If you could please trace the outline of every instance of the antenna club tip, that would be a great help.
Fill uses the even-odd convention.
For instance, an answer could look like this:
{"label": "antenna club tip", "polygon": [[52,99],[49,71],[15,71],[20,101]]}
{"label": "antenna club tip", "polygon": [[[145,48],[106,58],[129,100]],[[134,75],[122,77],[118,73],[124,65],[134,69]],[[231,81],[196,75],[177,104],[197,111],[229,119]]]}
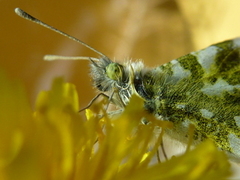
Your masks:
{"label": "antenna club tip", "polygon": [[51,61],[51,55],[46,55],[42,58],[46,61]]}
{"label": "antenna club tip", "polygon": [[[17,7],[16,9],[15,7],[15,13],[19,16],[23,18],[33,22],[47,28],[52,30],[60,34],[69,38],[70,39],[74,40],[74,41],[79,43],[91,50],[104,57],[105,57],[107,56],[102,53],[98,51],[92,47],[80,40],[61,31],[47,24],[32,16],[26,12],[21,9]],[[47,60],[49,60],[48,57]]]}
{"label": "antenna club tip", "polygon": [[17,7],[17,8],[14,9],[15,13],[18,14],[22,11],[21,9]]}
{"label": "antenna club tip", "polygon": [[19,8],[15,8],[14,10],[17,15],[21,17],[22,17],[26,14],[23,10]]}

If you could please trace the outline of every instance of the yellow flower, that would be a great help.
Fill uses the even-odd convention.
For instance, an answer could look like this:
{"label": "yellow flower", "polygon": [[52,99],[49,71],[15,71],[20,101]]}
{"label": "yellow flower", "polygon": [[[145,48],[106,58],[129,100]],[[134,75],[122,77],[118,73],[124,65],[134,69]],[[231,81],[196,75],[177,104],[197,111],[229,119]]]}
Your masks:
{"label": "yellow flower", "polygon": [[0,73],[0,81],[1,85],[0,92],[1,99],[0,104],[0,179],[21,179],[28,180],[45,179],[108,180],[112,179],[119,180],[126,179],[130,180],[159,179],[204,179],[223,178],[229,176],[229,165],[226,157],[224,153],[217,150],[213,143],[209,141],[204,142],[195,149],[179,157],[173,158],[165,162],[148,165],[156,154],[158,148],[161,142],[162,132],[157,137],[155,132],[156,127],[167,128],[171,128],[171,123],[157,120],[142,109],[144,103],[140,98],[133,96],[129,104],[122,114],[111,116],[106,114],[103,102],[93,104],[90,109],[86,110],[86,120],[79,111],[78,98],[74,85],[68,83],[64,83],[62,79],[55,80],[50,91],[41,92],[37,98],[35,110],[32,112],[23,89],[19,83],[10,81]]}

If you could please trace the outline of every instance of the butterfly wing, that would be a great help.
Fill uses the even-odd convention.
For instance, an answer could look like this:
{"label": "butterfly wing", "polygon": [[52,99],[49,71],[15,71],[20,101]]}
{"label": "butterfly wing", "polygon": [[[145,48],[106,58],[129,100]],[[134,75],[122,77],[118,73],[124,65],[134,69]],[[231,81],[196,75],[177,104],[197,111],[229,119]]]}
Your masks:
{"label": "butterfly wing", "polygon": [[240,39],[235,39],[212,45],[205,49],[188,54],[156,68],[145,75],[144,87],[146,92],[152,96],[146,102],[146,108],[164,120],[172,121],[175,125],[174,130],[169,130],[172,137],[183,142],[187,141],[188,124],[194,124],[196,129],[194,137],[195,142],[199,142],[207,138],[212,138],[218,147],[232,154],[238,158],[240,155]]}

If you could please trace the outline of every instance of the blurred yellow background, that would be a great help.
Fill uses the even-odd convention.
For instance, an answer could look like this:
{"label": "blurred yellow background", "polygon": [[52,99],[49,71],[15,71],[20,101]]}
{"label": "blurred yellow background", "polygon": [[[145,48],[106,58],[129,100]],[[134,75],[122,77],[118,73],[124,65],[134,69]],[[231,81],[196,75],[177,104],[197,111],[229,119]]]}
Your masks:
{"label": "blurred yellow background", "polygon": [[112,59],[123,61],[129,59],[143,59],[147,67],[152,67],[157,66],[183,55],[191,51],[203,48],[213,43],[235,37],[240,36],[240,1],[234,0],[229,1],[223,0],[121,0],[105,0],[77,1],[72,0],[66,1],[62,0],[54,1],[40,0],[42,1],[20,0],[0,0],[0,7],[1,11],[0,22],[0,44],[1,48],[0,59],[0,69],[4,71],[12,78],[21,80],[25,86],[31,103],[34,108],[34,102],[39,91],[49,89],[53,78],[59,76],[63,76],[67,81],[75,84],[79,95],[80,107],[85,107],[96,93],[92,87],[89,75],[88,61],[59,61],[49,62],[43,61],[44,54],[52,54],[74,56],[85,56],[100,57],[96,53],[92,52],[81,45],[74,42],[56,33],[25,20],[17,16],[14,12],[14,8],[19,7],[36,17],[49,24],[80,39],[105,54]]}

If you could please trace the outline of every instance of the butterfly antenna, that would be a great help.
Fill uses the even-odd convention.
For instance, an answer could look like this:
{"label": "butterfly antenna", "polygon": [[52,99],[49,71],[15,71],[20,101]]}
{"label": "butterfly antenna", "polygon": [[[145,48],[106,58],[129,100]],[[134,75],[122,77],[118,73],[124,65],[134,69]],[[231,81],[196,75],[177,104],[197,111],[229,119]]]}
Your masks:
{"label": "butterfly antenna", "polygon": [[33,22],[42,26],[58,33],[72,40],[81,44],[91,50],[95,52],[101,56],[106,57],[107,57],[106,55],[98,51],[92,47],[80,40],[70,35],[68,35],[68,34],[53,27],[43,22],[27,13],[21,9],[19,8],[15,8],[15,13],[19,16],[23,18]]}

